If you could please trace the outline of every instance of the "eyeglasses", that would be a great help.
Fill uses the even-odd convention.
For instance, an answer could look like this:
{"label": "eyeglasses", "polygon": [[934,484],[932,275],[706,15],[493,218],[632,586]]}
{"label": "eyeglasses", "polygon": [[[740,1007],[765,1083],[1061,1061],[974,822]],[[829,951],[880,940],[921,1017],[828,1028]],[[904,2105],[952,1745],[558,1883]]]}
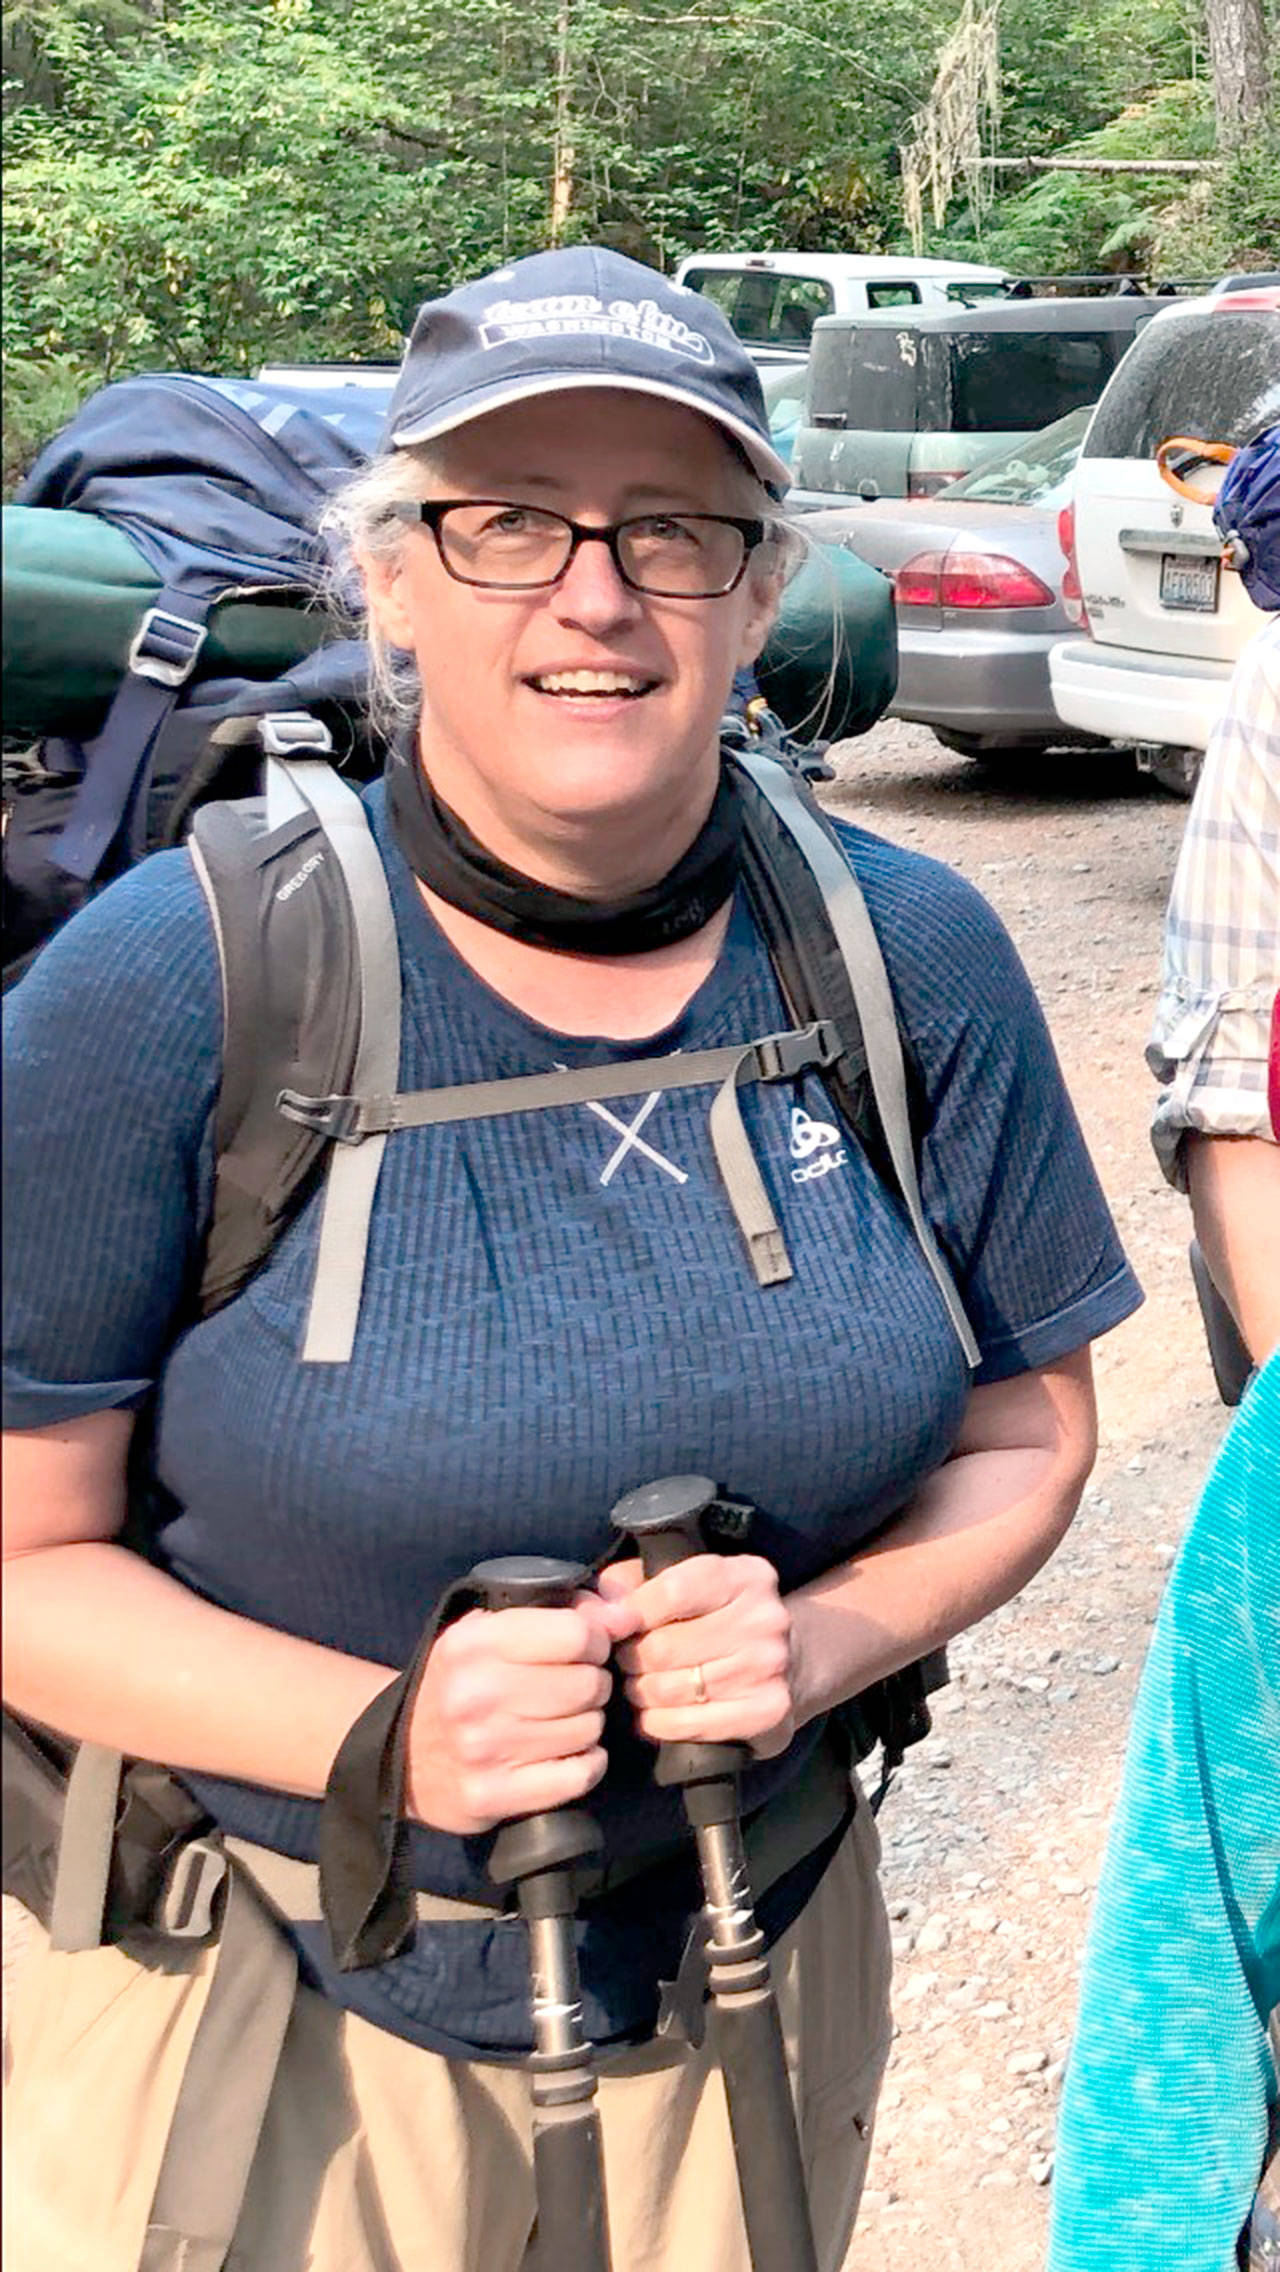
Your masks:
{"label": "eyeglasses", "polygon": [[742,579],[750,553],[765,540],[765,524],[761,520],[702,513],[651,513],[603,526],[586,526],[552,511],[497,500],[455,501],[403,501],[392,508],[396,517],[431,529],[444,569],[456,580],[476,587],[520,591],[550,588],[562,578],[583,542],[606,543],[622,583],[644,595],[675,598],[708,598],[729,594]]}

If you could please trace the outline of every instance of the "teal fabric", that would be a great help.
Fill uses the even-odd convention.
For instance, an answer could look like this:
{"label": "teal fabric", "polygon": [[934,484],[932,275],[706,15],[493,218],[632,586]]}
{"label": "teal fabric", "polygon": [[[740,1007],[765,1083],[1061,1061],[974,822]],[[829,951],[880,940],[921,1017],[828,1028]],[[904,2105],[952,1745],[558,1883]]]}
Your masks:
{"label": "teal fabric", "polygon": [[1169,1583],[1139,1690],[1125,1773],[1086,1955],[1079,2022],[1066,2080],[1056,2174],[1050,2272],[1235,2272],[1236,2246],[1260,2173],[1276,2082],[1265,2029],[1280,1998],[1280,1356],[1278,1352],[1254,1382],[1220,1451]]}

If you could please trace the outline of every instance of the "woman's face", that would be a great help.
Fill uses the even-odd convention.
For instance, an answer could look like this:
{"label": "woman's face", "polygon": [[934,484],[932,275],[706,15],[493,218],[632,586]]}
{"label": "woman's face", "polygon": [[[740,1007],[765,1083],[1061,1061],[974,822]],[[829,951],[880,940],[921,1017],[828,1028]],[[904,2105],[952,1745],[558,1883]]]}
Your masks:
{"label": "woman's face", "polygon": [[[410,528],[395,564],[365,563],[370,605],[387,640],[415,653],[423,689],[422,754],[435,791],[490,845],[580,840],[613,821],[671,820],[686,804],[701,817],[709,803],[718,767],[718,730],[735,670],[759,653],[776,603],[775,581],[753,561],[736,591],[711,599],[661,599],[634,592],[621,581],[606,545],[582,544],[558,585],[526,593],[476,589],[448,576],[429,529]],[[451,436],[433,457],[431,496],[543,506],[590,525],[663,509],[759,516],[760,493],[713,425],[694,411],[643,394],[586,389],[540,398],[493,412]],[[572,679],[582,672],[600,674],[592,691]]]}

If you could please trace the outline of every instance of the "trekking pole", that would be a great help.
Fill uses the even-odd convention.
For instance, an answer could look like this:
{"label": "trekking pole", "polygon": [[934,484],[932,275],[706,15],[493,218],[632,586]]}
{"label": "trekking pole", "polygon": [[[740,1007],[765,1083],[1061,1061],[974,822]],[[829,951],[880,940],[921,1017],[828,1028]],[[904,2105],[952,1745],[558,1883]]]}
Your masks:
{"label": "trekking pole", "polygon": [[[704,1889],[709,1979],[747,2237],[754,2272],[817,2272],[817,2259],[781,2026],[762,1934],[755,1919],[739,1814],[738,1775],[752,1757],[747,1744],[667,1743],[660,1746],[654,1776],[662,1785],[679,1785],[696,1842]],[[627,1493],[613,1508],[612,1523],[636,1543],[646,1580],[706,1549],[701,1519],[720,1497],[714,1484],[703,1477],[677,1475]]]}
{"label": "trekking pole", "polygon": [[[592,1817],[581,1808],[566,1808],[513,1819],[499,1831],[488,1866],[495,1884],[514,1884],[529,1936],[534,2050],[528,2063],[533,2105],[533,2160],[537,2205],[536,2262],[548,2272],[610,2272],[602,2144],[592,2052],[584,2032],[574,1927],[577,1866],[601,1849],[601,1835]],[[482,1608],[567,1607],[591,1577],[580,1565],[544,1557],[514,1556],[477,1564],[466,1582]]]}

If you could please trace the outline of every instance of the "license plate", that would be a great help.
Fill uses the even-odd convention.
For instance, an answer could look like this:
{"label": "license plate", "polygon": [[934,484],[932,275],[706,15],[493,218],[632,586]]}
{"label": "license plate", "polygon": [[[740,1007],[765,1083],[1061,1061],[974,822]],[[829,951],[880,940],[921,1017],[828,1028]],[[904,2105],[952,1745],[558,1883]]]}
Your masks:
{"label": "license plate", "polygon": [[1159,600],[1164,607],[1177,611],[1210,613],[1217,611],[1220,563],[1216,557],[1197,558],[1174,554],[1163,554],[1160,561]]}

